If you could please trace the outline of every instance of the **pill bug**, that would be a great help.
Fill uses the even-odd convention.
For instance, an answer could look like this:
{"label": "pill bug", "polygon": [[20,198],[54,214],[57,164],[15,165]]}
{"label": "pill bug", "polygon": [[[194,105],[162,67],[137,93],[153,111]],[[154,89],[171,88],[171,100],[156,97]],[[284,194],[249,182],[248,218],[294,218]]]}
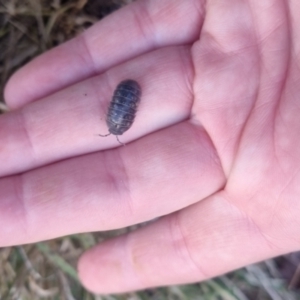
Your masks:
{"label": "pill bug", "polygon": [[117,139],[120,144],[125,145],[118,138],[119,135],[121,135],[130,128],[133,124],[138,105],[140,101],[141,91],[140,85],[135,81],[131,79],[127,79],[119,83],[115,90],[107,112],[106,123],[107,124],[109,133],[105,135],[98,135],[104,137],[105,137],[111,134],[115,135]]}

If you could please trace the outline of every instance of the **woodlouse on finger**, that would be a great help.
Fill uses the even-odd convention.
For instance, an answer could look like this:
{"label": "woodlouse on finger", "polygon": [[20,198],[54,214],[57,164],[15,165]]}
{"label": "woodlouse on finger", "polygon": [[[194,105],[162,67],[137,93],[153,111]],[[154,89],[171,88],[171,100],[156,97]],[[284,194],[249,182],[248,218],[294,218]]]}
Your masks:
{"label": "woodlouse on finger", "polygon": [[115,135],[117,139],[120,144],[126,145],[119,141],[118,136],[121,135],[131,127],[134,121],[138,105],[140,101],[141,94],[141,90],[140,85],[136,81],[131,79],[127,79],[119,83],[115,90],[107,112],[106,123],[107,124],[109,133],[105,135],[98,135],[104,137],[105,137],[111,134]]}

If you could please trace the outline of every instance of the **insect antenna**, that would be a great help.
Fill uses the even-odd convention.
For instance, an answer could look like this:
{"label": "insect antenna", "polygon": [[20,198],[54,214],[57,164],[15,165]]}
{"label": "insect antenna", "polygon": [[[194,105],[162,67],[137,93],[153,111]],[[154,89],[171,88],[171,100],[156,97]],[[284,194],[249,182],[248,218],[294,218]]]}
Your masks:
{"label": "insect antenna", "polygon": [[111,133],[109,133],[105,135],[97,134],[98,136],[105,137],[111,135]]}
{"label": "insect antenna", "polygon": [[121,142],[118,138],[118,135],[116,135],[116,138],[119,143],[124,146],[125,146],[125,144]]}

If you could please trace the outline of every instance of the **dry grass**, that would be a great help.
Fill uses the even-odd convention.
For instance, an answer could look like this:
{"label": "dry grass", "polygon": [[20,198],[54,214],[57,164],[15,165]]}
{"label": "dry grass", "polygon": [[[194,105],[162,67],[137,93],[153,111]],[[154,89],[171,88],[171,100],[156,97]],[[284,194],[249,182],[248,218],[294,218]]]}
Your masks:
{"label": "dry grass", "polygon": [[[32,300],[39,299],[79,300],[98,299],[128,299],[132,300],[145,299],[163,300],[167,299],[186,300],[190,299],[217,300],[245,300],[249,299],[262,300],[293,300],[300,299],[300,254],[296,253],[248,267],[204,283],[178,287],[176,286],[165,288],[147,290],[137,293],[101,297],[90,294],[82,288],[78,280],[76,270],[76,263],[79,256],[84,250],[112,236],[124,233],[131,228],[113,232],[91,233],[70,236],[50,241],[25,246],[4,248],[0,250],[0,300],[28,299]],[[10,75],[17,69],[37,55],[65,41],[78,34],[107,14],[133,0],[54,0],[50,1],[36,0],[10,0],[0,1],[0,113],[5,113],[7,108],[3,101],[3,88]]]}

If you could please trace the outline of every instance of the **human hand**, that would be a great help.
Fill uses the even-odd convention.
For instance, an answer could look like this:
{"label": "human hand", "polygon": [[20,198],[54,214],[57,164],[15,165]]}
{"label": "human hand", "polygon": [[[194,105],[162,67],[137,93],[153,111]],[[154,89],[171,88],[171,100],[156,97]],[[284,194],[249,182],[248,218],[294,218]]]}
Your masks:
{"label": "human hand", "polygon": [[[1,162],[0,197],[1,246],[28,243],[73,233],[119,228],[163,216],[154,222],[134,232],[105,242],[85,253],[79,263],[79,274],[86,287],[95,292],[103,293],[120,292],[148,287],[204,280],[257,261],[299,249],[299,171],[300,156],[297,135],[300,125],[297,102],[299,70],[299,20],[296,16],[299,6],[297,0],[239,1],[185,1],[154,0],[137,2],[109,16],[79,37],[52,50],[33,61],[15,74],[7,85],[5,95],[8,105],[15,110],[0,117]],[[131,129],[120,138],[127,146],[120,146],[113,136],[105,138],[95,137],[97,133],[106,134],[105,115],[113,90],[120,81],[127,78],[137,79],[142,87],[142,98],[137,117]]]}

